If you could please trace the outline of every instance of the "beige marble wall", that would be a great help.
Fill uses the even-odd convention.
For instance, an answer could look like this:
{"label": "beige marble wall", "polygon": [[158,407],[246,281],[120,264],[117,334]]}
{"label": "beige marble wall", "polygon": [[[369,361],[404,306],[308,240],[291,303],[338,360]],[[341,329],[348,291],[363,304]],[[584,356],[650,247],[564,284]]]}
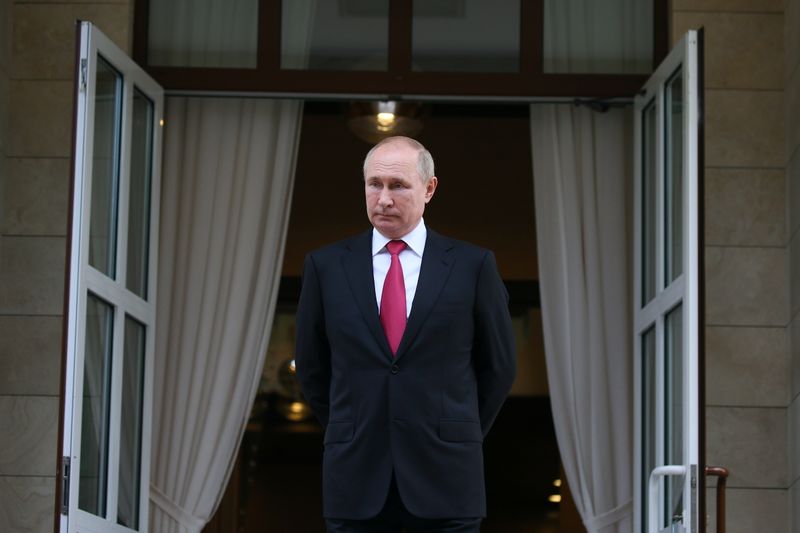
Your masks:
{"label": "beige marble wall", "polygon": [[[689,29],[705,28],[705,119],[706,251],[706,452],[708,464],[729,467],[727,526],[730,533],[758,531],[790,532],[787,411],[791,385],[788,325],[792,303],[789,293],[787,210],[785,206],[786,168],[784,70],[784,0],[673,0],[672,27],[674,41]],[[713,492],[709,489],[709,511],[713,528],[715,515]]]}
{"label": "beige marble wall", "polygon": [[0,531],[53,531],[62,321],[72,126],[75,20],[90,20],[124,49],[130,50],[131,4],[128,0],[34,2],[21,0],[0,0],[0,23],[11,30],[0,32],[9,41],[0,55],[0,120],[9,123],[11,135],[0,134],[0,146],[7,158],[2,159],[4,192],[0,199],[0,392]]}
{"label": "beige marble wall", "polygon": [[800,30],[800,0],[785,0],[785,66],[784,70],[786,127],[785,136],[787,177],[786,198],[788,237],[790,297],[790,319],[788,339],[790,352],[791,370],[789,374],[791,402],[788,411],[789,494],[791,529],[792,533],[800,533],[800,312],[800,237],[800,163]]}

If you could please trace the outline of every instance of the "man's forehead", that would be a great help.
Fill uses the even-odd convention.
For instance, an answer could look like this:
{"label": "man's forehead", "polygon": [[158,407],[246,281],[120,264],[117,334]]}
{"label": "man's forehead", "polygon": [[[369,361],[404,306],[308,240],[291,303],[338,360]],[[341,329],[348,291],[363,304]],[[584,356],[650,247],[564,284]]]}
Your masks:
{"label": "man's forehead", "polygon": [[382,145],[376,148],[372,155],[372,159],[383,158],[401,158],[416,159],[418,156],[418,150],[403,142],[398,141]]}
{"label": "man's forehead", "polygon": [[367,169],[368,171],[377,172],[396,170],[395,171],[414,169],[415,167],[415,161],[404,158],[393,158],[377,159],[377,158],[369,162]]}
{"label": "man's forehead", "polygon": [[409,171],[416,171],[417,158],[415,152],[393,151],[382,152],[379,148],[373,155],[369,161],[366,168],[366,175],[369,177],[379,175],[393,175],[399,173],[405,173]]}

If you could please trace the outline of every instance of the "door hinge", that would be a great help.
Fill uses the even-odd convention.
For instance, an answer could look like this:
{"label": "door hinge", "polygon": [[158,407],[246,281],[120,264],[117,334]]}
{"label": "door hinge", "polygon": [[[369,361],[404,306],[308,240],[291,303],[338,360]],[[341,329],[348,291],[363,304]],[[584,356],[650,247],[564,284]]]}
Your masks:
{"label": "door hinge", "polygon": [[690,482],[691,492],[690,496],[691,514],[689,518],[689,529],[690,533],[696,533],[698,530],[698,468],[696,464],[690,464]]}
{"label": "door hinge", "polygon": [[71,458],[67,456],[62,457],[61,486],[61,515],[68,515],[69,509],[69,500],[70,478]]}
{"label": "door hinge", "polygon": [[87,59],[83,57],[80,61],[80,91],[83,92],[86,90],[87,82],[87,75],[88,70],[87,63]]}

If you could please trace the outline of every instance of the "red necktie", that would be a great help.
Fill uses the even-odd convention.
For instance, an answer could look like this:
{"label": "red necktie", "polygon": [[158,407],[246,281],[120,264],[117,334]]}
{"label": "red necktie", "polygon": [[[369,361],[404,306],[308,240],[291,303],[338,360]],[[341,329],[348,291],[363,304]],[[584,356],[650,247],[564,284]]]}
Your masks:
{"label": "red necktie", "polygon": [[399,253],[407,247],[404,241],[393,240],[387,243],[386,247],[391,255],[391,263],[384,282],[380,306],[380,320],[393,355],[397,352],[406,324],[406,297],[404,279],[402,268],[399,258]]}

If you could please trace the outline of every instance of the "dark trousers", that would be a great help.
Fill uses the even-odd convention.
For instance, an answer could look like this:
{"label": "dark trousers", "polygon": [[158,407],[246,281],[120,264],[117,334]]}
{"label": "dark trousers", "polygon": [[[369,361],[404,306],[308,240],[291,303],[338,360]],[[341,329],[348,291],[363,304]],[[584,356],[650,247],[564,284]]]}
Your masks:
{"label": "dark trousers", "polygon": [[420,518],[411,514],[402,502],[394,477],[393,476],[385,505],[378,515],[370,519],[362,520],[355,520],[326,518],[327,529],[328,533],[400,533],[404,530],[408,533],[476,533],[480,531],[481,518],[466,518],[432,519]]}

